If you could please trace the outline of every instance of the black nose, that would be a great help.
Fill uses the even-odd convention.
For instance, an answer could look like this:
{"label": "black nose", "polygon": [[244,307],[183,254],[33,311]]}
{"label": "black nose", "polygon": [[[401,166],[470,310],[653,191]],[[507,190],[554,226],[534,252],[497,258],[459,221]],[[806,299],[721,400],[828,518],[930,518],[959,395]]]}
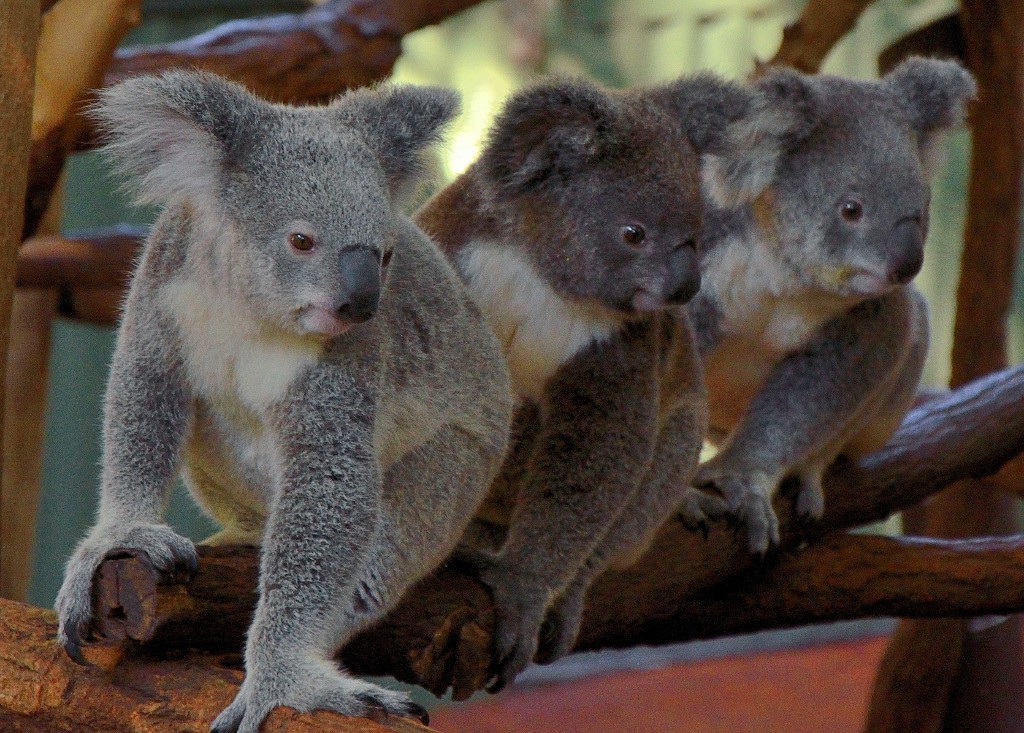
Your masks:
{"label": "black nose", "polygon": [[341,298],[336,310],[339,319],[353,323],[362,323],[374,316],[378,309],[381,289],[381,276],[380,263],[376,253],[363,250],[344,253],[341,260],[341,278],[345,295]]}
{"label": "black nose", "polygon": [[896,284],[905,284],[911,281],[920,271],[923,264],[924,254],[924,238],[921,223],[917,220],[905,220],[897,225],[893,231],[890,240],[888,263],[888,270],[889,280]]}
{"label": "black nose", "polygon": [[701,277],[697,252],[693,246],[684,246],[676,250],[672,255],[670,270],[672,277],[670,294],[667,299],[672,304],[684,304],[694,297],[701,287]]}

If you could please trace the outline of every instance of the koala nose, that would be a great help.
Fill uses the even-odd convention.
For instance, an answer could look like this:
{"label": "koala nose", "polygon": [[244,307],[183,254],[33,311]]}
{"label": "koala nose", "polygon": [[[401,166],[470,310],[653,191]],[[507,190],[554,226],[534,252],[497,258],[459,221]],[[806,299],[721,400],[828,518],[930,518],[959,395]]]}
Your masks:
{"label": "koala nose", "polygon": [[373,317],[378,310],[381,286],[380,264],[376,254],[366,250],[343,253],[341,263],[341,278],[345,294],[336,307],[336,312],[339,319],[352,323],[362,323]]}
{"label": "koala nose", "polygon": [[892,233],[890,240],[888,268],[888,277],[891,282],[897,284],[905,284],[911,281],[919,272],[923,264],[924,254],[924,239],[921,225],[918,220],[912,220],[901,221]]}
{"label": "koala nose", "polygon": [[701,287],[701,277],[696,249],[691,246],[683,246],[676,250],[672,256],[670,272],[673,274],[668,302],[678,305],[686,303],[694,297]]}

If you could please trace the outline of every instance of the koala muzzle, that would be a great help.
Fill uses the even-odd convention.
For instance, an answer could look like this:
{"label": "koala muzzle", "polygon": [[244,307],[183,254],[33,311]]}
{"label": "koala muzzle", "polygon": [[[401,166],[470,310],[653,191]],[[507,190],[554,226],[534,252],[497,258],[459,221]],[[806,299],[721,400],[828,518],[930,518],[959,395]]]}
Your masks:
{"label": "koala muzzle", "polygon": [[340,267],[342,275],[343,295],[338,299],[336,307],[336,317],[340,320],[354,324],[365,322],[374,316],[378,309],[381,289],[381,267],[377,253],[367,250],[345,252],[341,257]]}
{"label": "koala muzzle", "polygon": [[909,219],[899,222],[890,235],[887,275],[890,281],[895,284],[905,284],[911,281],[920,271],[924,261],[924,238],[921,225],[917,221]]}
{"label": "koala muzzle", "polygon": [[673,252],[670,266],[671,278],[669,293],[667,299],[670,304],[677,305],[684,304],[693,298],[699,290],[701,285],[701,277],[697,252],[694,247],[684,246]]}

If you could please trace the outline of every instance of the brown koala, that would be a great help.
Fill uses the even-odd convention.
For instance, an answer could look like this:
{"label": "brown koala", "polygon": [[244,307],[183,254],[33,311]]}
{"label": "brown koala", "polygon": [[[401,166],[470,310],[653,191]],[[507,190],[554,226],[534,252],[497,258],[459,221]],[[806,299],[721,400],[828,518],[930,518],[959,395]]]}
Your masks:
{"label": "brown koala", "polygon": [[[472,564],[493,593],[498,611],[491,690],[499,689],[528,664],[540,644],[538,661],[549,661],[571,650],[578,631],[585,593],[594,578],[612,564],[637,558],[654,531],[684,499],[706,431],[708,414],[700,364],[684,305],[700,285],[698,242],[701,224],[700,155],[718,142],[719,97],[733,87],[711,76],[701,76],[662,88],[612,93],[583,81],[549,80],[514,95],[498,117],[481,158],[457,180],[430,200],[414,218],[452,260],[503,345],[520,403],[510,454],[465,542],[475,547]],[[689,89],[692,129],[677,116]]]}

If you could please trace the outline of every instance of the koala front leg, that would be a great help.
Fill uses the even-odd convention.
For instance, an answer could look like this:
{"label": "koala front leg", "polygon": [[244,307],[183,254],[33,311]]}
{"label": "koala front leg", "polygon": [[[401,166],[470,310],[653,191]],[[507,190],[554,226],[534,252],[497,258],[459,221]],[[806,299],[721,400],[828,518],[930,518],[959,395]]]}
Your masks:
{"label": "koala front leg", "polygon": [[383,512],[381,471],[372,443],[376,394],[336,371],[324,369],[306,377],[284,404],[274,409],[273,424],[279,452],[280,485],[268,519],[261,556],[260,597],[248,635],[245,655],[246,677],[237,696],[212,724],[217,733],[255,733],[273,708],[284,705],[303,711],[325,709],[362,717],[375,710],[404,715],[421,712],[406,696],[342,674],[332,660],[332,654],[355,630],[360,616],[357,599],[361,580],[380,557],[388,553],[389,531]]}
{"label": "koala front leg", "polygon": [[482,581],[489,586],[497,604],[491,691],[501,689],[533,659],[546,609],[555,595],[566,588],[630,499],[649,465],[654,451],[657,428],[657,389],[651,331],[646,325],[632,328],[610,344],[593,346],[564,365],[547,387],[541,427],[502,551],[495,557],[478,554],[475,562]]}
{"label": "koala front leg", "polygon": [[[571,651],[578,635],[587,592],[595,579],[622,558],[636,559],[647,547],[655,532],[681,503],[689,491],[707,428],[707,410],[706,393],[695,385],[695,390],[688,394],[684,404],[673,413],[661,428],[650,469],[643,478],[638,489],[567,588],[549,609],[541,632],[536,661],[545,664],[559,659]],[[724,511],[724,503],[717,511]]]}
{"label": "koala front leg", "polygon": [[106,394],[103,431],[103,452],[98,519],[88,535],[80,542],[66,565],[64,580],[54,604],[58,619],[58,641],[73,659],[84,664],[79,644],[91,634],[92,614],[92,586],[95,572],[108,554],[119,549],[143,550],[158,569],[179,574],[195,572],[197,557],[193,544],[161,521],[167,496],[175,477],[192,416],[192,403],[181,358],[173,343],[173,326],[165,321],[143,291],[144,283],[136,285],[128,302],[112,363]]}
{"label": "koala front leg", "polygon": [[784,478],[808,469],[800,505],[806,511],[820,515],[823,506],[820,483],[823,459],[831,462],[841,450],[852,425],[861,425],[876,396],[888,393],[907,366],[914,341],[927,340],[926,321],[915,293],[898,291],[887,296],[863,303],[826,325],[810,347],[781,361],[748,407],[720,453],[699,468],[695,481],[697,487],[713,487],[723,494],[731,509],[747,526],[750,551],[761,554],[780,539],[778,520],[770,503]]}

